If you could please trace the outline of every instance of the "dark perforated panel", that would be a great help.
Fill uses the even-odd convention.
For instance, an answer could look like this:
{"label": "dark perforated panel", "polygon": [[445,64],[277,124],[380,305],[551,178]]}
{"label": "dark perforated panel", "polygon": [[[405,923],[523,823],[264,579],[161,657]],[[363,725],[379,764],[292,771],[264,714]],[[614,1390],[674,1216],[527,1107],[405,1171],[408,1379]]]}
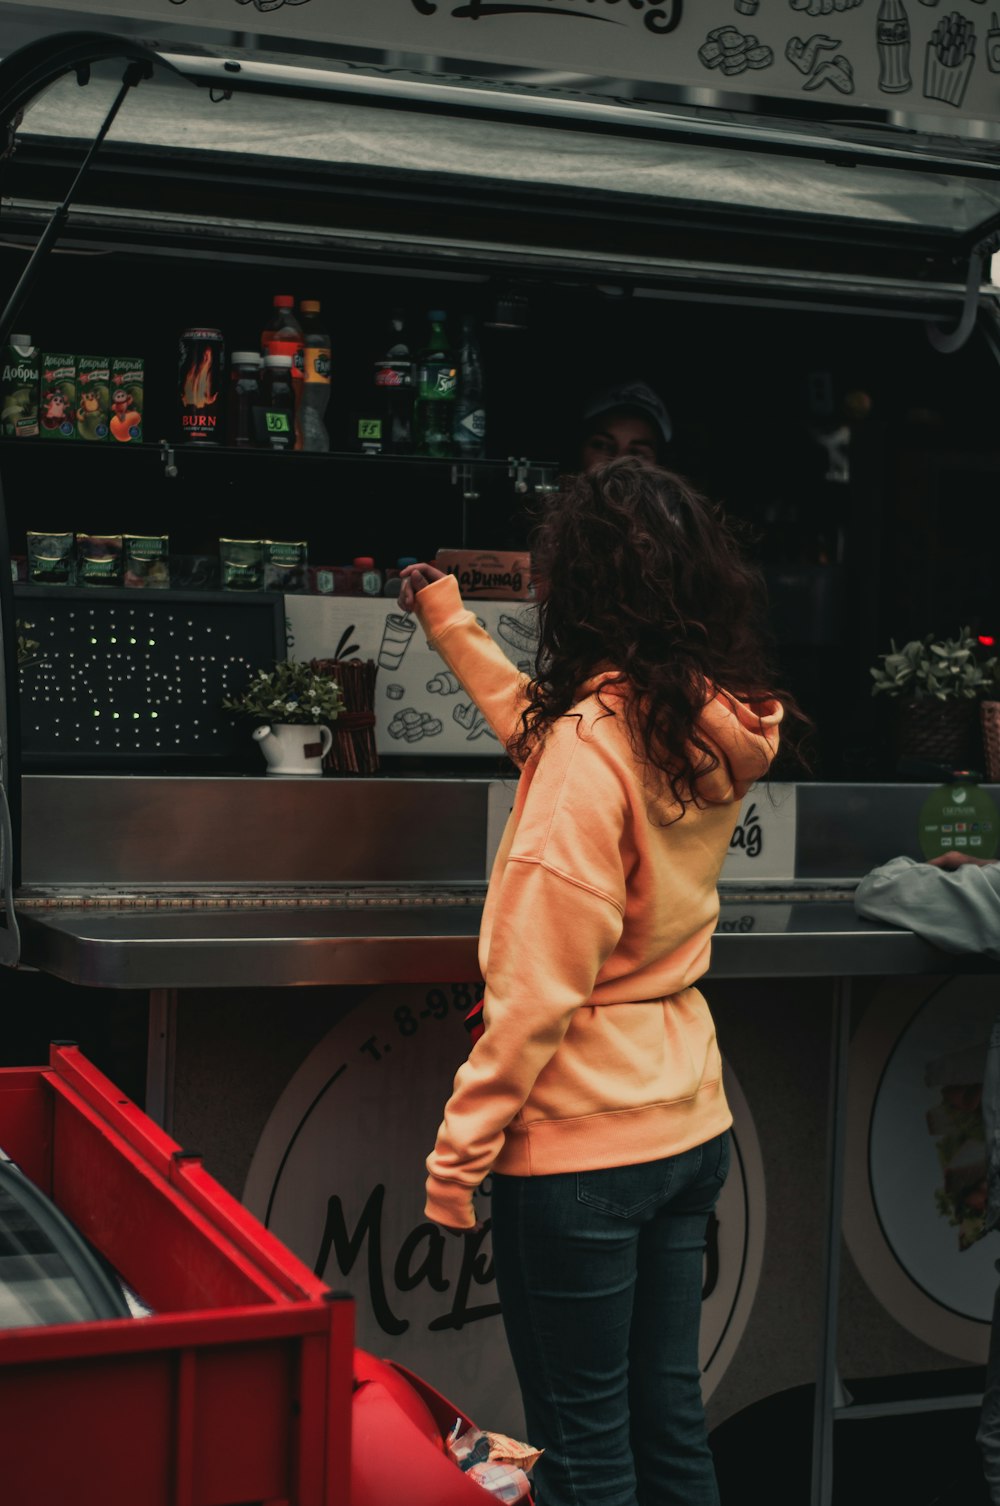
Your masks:
{"label": "dark perforated panel", "polygon": [[15,600],[22,633],[39,643],[39,663],[22,672],[22,745],[26,766],[81,765],[93,768],[197,761],[200,765],[246,760],[249,740],[246,724],[236,726],[221,709],[222,697],[243,687],[254,670],[284,656],[283,598],[279,595],[170,592],[103,589],[17,587]]}

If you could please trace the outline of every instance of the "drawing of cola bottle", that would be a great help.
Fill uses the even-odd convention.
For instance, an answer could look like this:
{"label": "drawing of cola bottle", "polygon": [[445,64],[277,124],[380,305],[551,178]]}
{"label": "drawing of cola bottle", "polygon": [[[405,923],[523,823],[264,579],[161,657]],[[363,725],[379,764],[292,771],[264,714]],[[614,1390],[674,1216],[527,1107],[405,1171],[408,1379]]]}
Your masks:
{"label": "drawing of cola bottle", "polygon": [[882,0],[878,13],[876,30],[879,65],[879,88],[884,92],[906,92],[912,85],[909,67],[910,43],[910,25],[902,0]]}

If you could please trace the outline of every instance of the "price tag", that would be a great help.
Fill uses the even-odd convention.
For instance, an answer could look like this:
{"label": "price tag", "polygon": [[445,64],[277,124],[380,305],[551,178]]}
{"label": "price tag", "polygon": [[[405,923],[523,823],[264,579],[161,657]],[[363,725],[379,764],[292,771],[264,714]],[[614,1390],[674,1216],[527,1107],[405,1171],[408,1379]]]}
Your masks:
{"label": "price tag", "polygon": [[289,434],[291,429],[287,413],[283,412],[267,411],[265,417],[267,432],[271,434]]}

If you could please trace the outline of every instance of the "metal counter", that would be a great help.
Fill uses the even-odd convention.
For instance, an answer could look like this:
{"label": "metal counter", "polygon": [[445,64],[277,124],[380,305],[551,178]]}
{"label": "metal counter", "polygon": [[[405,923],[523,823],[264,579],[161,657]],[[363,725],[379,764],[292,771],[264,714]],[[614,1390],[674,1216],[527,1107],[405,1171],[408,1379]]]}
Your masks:
{"label": "metal counter", "polygon": [[[477,938],[488,873],[514,793],[514,781],[481,776],[378,777],[353,780],[36,775],[24,779],[24,883],[17,900],[24,964],[86,986],[144,990],[428,982],[477,976]],[[946,955],[903,930],[858,919],[850,900],[861,874],[899,852],[914,852],[917,814],[930,786],[802,786],[749,796],[744,816],[762,825],[769,876],[747,880],[766,865],[732,853],[723,871],[722,906],[709,977],[840,976],[991,970],[989,963]]]}
{"label": "metal counter", "polygon": [[[251,906],[250,896],[242,895],[237,908],[21,908],[23,962],[74,983],[120,989],[176,989],[432,982],[478,976],[477,941],[482,903],[413,902],[414,896],[382,906],[336,903]],[[988,970],[982,960],[946,955],[908,932],[857,918],[847,893],[837,900],[803,898],[789,902],[758,897],[723,898],[708,978],[909,974]]]}

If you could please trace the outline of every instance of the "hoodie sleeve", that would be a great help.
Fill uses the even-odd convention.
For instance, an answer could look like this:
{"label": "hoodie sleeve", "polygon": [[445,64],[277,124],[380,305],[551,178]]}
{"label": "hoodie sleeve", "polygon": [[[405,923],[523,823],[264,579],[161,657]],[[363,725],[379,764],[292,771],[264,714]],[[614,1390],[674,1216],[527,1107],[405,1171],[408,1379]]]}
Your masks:
{"label": "hoodie sleeve", "polygon": [[415,595],[415,613],[427,636],[429,645],[441,656],[483,714],[505,749],[520,727],[520,716],[527,702],[527,676],[520,673],[490,636],[479,625],[474,614],[463,606],[455,577],[449,575],[425,587]]}
{"label": "hoodie sleeve", "polygon": [[901,856],[865,875],[855,893],[855,910],[861,917],[888,922],[912,931],[935,946],[952,953],[975,952],[1000,960],[1000,864],[983,867],[969,864],[950,871]]}
{"label": "hoodie sleeve", "polygon": [[[523,1106],[539,1076],[561,1044],[576,1010],[591,998],[598,973],[617,946],[623,930],[625,880],[621,850],[625,800],[602,765],[581,740],[563,767],[564,748],[545,749],[541,765],[553,754],[545,778],[541,767],[529,787],[521,824],[530,828],[536,820],[546,832],[557,810],[563,830],[577,819],[573,813],[589,810],[604,834],[597,863],[592,840],[586,855],[574,860],[571,840],[555,850],[544,840],[530,843],[528,851],[512,853],[501,877],[485,964],[484,1033],[457,1074],[432,1154],[427,1158],[427,1217],[452,1228],[471,1228],[475,1222],[471,1195],[491,1169],[503,1144],[505,1131]],[[603,774],[609,798],[601,800]]]}

